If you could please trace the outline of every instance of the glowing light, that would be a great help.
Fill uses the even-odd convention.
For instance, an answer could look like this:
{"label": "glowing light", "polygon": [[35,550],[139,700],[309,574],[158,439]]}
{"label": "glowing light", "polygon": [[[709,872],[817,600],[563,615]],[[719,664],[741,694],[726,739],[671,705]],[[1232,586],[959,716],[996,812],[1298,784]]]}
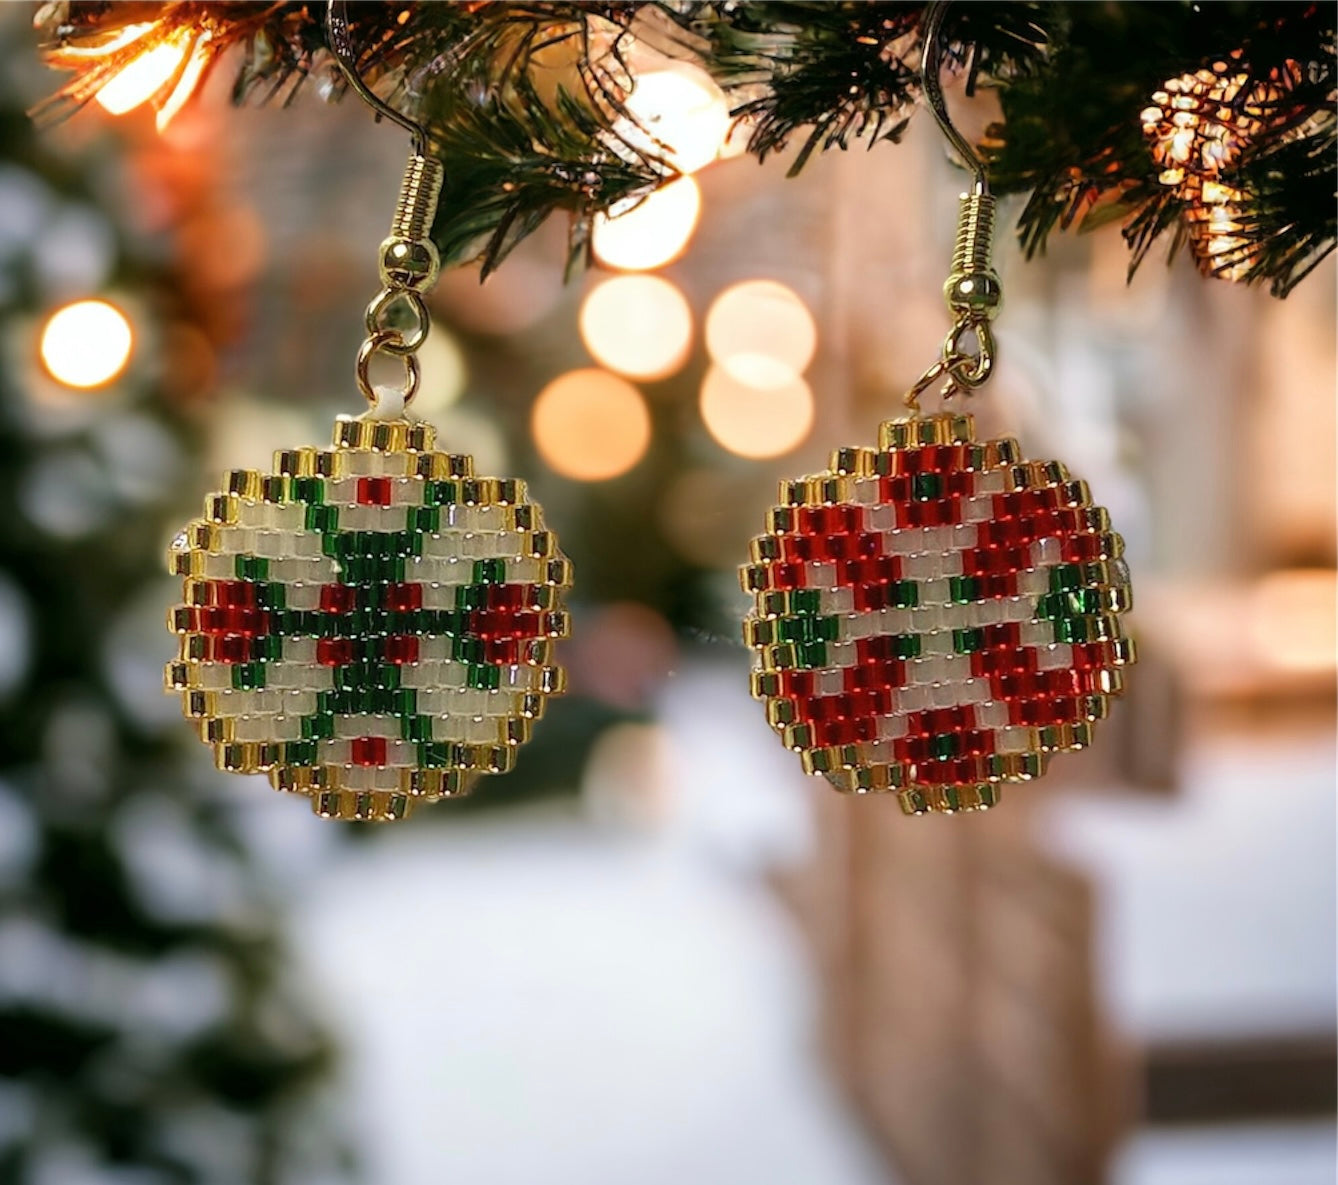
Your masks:
{"label": "glowing light", "polygon": [[185,66],[170,93],[157,112],[155,118],[155,126],[160,133],[164,130],[193,94],[206,68],[213,59],[214,53],[209,44],[210,38],[209,33],[201,33],[192,44]]}
{"label": "glowing light", "polygon": [[41,334],[39,350],[42,361],[51,376],[66,386],[83,389],[105,385],[117,377],[124,369],[132,351],[133,335],[129,321],[120,310],[102,300],[82,300],[61,308],[48,319]]}
{"label": "glowing light", "polygon": [[619,127],[619,133],[625,140],[651,155],[662,156],[679,171],[689,174],[717,159],[730,132],[730,117],[725,96],[705,72],[692,67],[673,70],[655,71],[640,75],[625,105],[636,121],[636,125]]}
{"label": "glowing light", "polygon": [[661,266],[678,257],[685,248],[694,230],[700,213],[701,201],[700,191],[693,177],[683,177],[652,193],[642,202],[620,213],[595,217],[592,235],[593,250],[598,260],[611,267],[631,271],[647,270]]}
{"label": "glowing light", "polygon": [[708,431],[722,447],[740,456],[757,459],[779,456],[797,447],[810,433],[814,417],[814,401],[810,386],[797,375],[785,385],[768,389],[759,389],[740,382],[722,367],[713,367],[704,379],[700,393],[700,412]]}
{"label": "glowing light", "polygon": [[813,317],[799,296],[788,287],[774,280],[750,280],[731,286],[717,297],[706,316],[705,333],[707,349],[713,361],[739,382],[760,390],[786,387],[805,371],[817,348],[817,332]]}
{"label": "glowing light", "polygon": [[575,480],[590,481],[607,480],[625,473],[639,461],[649,444],[651,432],[650,417],[641,393],[627,381],[603,370],[590,368],[567,372],[551,382],[539,395],[532,410],[531,424],[533,437],[545,462],[558,473]]}
{"label": "glowing light", "polygon": [[183,37],[159,43],[138,56],[105,84],[96,94],[96,101],[112,115],[124,114],[152,98],[177,74],[187,54],[187,39]]}
{"label": "glowing light", "polygon": [[126,26],[113,36],[95,44],[82,46],[71,43],[56,47],[51,52],[51,59],[62,68],[72,67],[87,59],[101,58],[122,49],[143,37],[156,26],[152,21],[131,24]]}
{"label": "glowing light", "polygon": [[580,310],[579,325],[582,338],[594,359],[613,371],[635,378],[652,379],[665,377],[679,369],[688,355],[692,333],[692,316],[689,304],[675,285],[657,276],[625,275],[608,280],[589,291]]}
{"label": "glowing light", "polygon": [[1258,652],[1270,666],[1295,671],[1325,671],[1334,669],[1338,640],[1334,613],[1335,597],[1338,592],[1338,577],[1332,569],[1292,569],[1272,572],[1260,579],[1253,591],[1251,631]]}

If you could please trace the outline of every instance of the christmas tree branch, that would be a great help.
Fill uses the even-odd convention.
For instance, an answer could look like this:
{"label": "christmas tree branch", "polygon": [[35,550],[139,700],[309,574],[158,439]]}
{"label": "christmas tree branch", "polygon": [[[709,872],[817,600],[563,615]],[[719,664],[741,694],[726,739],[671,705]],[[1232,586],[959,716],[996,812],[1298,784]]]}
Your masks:
{"label": "christmas tree branch", "polygon": [[[626,110],[638,47],[662,48],[711,72],[748,128],[748,151],[760,160],[796,144],[791,176],[825,150],[898,139],[919,100],[921,4],[810,0],[663,0],[659,3],[355,2],[346,7],[359,69],[388,99],[422,116],[448,171],[435,237],[446,261],[480,260],[485,273],[555,211],[570,215],[572,261],[586,254],[593,216],[628,206],[676,176],[670,163]],[[1054,232],[1122,220],[1134,269],[1168,235],[1172,252],[1187,243],[1204,273],[1264,284],[1283,296],[1334,247],[1338,168],[1333,155],[1335,19],[1332,7],[1309,3],[1176,3],[978,3],[953,5],[945,25],[948,61],[967,71],[967,85],[997,89],[1004,116],[986,143],[996,190],[1027,194],[1017,231],[1028,256],[1042,250]],[[235,100],[289,100],[312,71],[327,69],[324,4],[189,1],[155,4],[59,0],[38,15],[48,61],[77,73],[37,114],[56,118],[86,102],[151,43],[186,41],[206,72],[227,48],[240,47]],[[1194,92],[1196,130],[1181,127],[1183,95],[1165,89],[1185,79]],[[1166,97],[1166,134],[1149,130],[1148,109]],[[180,79],[155,99],[164,111],[182,102]],[[151,32],[122,46],[115,39],[143,23]]]}

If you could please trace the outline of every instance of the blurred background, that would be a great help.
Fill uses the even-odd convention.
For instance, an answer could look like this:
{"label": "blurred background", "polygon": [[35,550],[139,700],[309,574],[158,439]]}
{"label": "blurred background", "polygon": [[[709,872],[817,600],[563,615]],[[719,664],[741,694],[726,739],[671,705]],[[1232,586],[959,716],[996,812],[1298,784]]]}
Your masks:
{"label": "blurred background", "polygon": [[737,160],[723,100],[699,72],[668,68],[638,90],[689,175],[595,232],[596,268],[563,282],[564,228],[547,226],[482,285],[469,268],[442,277],[417,409],[482,471],[526,478],[576,566],[570,695],[553,706],[514,773],[384,830],[324,823],[259,779],[218,775],[160,682],[174,647],[162,619],[180,591],[161,563],[168,541],[226,468],[266,467],[275,448],[326,442],[333,414],[360,410],[351,365],[405,153],[404,137],[313,80],[291,108],[230,109],[225,68],[161,135],[148,108],[88,111],[39,135],[23,112],[54,85],[36,61],[26,5],[0,11],[0,1139],[0,1182],[40,1185],[364,1181],[387,1185],[661,1185],[1329,1185],[1335,1174],[1334,598],[1334,265],[1327,263],[1285,300],[1149,262],[1130,286],[1118,230],[1065,238],[1031,264],[1003,246],[1002,368],[976,407],[983,435],[1017,434],[1030,457],[1060,457],[1088,482],[1129,543],[1141,660],[1095,747],[983,816],[908,820],[888,801],[843,799],[803,776],[748,697],[736,570],[782,476],[820,469],[834,445],[867,443],[938,347],[959,179],[923,117],[899,145],[832,153],[786,181],[787,159]]}

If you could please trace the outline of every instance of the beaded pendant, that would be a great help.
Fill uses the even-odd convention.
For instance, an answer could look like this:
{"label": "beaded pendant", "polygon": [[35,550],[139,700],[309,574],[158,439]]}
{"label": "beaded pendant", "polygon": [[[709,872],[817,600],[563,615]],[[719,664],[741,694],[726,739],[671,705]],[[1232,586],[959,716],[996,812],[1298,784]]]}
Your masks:
{"label": "beaded pendant", "polygon": [[267,774],[275,789],[307,795],[321,817],[378,821],[404,818],[415,803],[465,793],[480,774],[507,771],[549,696],[564,690],[565,674],[553,661],[553,642],[569,633],[561,592],[571,584],[571,569],[520,480],[474,477],[471,457],[434,452],[434,428],[410,419],[338,419],[332,450],[301,449],[276,453],[275,472],[235,471],[170,548],[170,569],[184,578],[182,603],[170,611],[169,626],[179,637],[179,657],[167,665],[166,681],[223,771]]}
{"label": "beaded pendant", "polygon": [[743,630],[753,658],[752,692],[765,703],[768,720],[810,774],[822,774],[842,792],[894,792],[907,814],[983,809],[998,802],[1000,784],[1039,777],[1054,753],[1084,748],[1123,682],[1121,668],[1135,660],[1133,643],[1121,633],[1120,615],[1132,605],[1128,572],[1106,510],[1092,506],[1087,486],[1056,462],[1025,462],[1012,439],[976,443],[971,416],[943,414],[882,424],[878,449],[854,448],[834,452],[829,471],[782,484],[780,501],[741,572],[743,588],[755,596]]}

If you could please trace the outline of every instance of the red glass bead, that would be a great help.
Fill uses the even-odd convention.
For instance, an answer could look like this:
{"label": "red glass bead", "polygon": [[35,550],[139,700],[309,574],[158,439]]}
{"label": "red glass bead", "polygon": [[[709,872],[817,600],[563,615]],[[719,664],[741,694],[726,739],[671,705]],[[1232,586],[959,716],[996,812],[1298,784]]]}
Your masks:
{"label": "red glass bead", "polygon": [[493,637],[481,639],[483,647],[483,657],[485,662],[497,666],[505,666],[518,665],[525,661],[525,651],[527,640],[516,637]]}
{"label": "red glass bead", "polygon": [[355,652],[354,641],[350,638],[324,638],[318,640],[316,653],[318,664],[325,666],[344,666],[353,662]]}
{"label": "red glass bead", "polygon": [[905,661],[898,659],[887,659],[881,660],[863,660],[857,665],[845,668],[843,675],[844,684],[847,689],[894,688],[904,686],[906,682]]}
{"label": "red glass bead", "polygon": [[1103,546],[1101,539],[1095,535],[1074,535],[1064,539],[1061,544],[1061,557],[1064,562],[1073,563],[1093,562],[1102,558]]}
{"label": "red glass bead", "polygon": [[781,695],[796,698],[810,696],[816,693],[816,673],[810,670],[785,670],[777,673]]}
{"label": "red glass bead", "polygon": [[321,610],[328,613],[341,614],[351,612],[355,606],[356,600],[356,591],[353,586],[338,584],[327,584],[320,587],[320,606]]}
{"label": "red glass bead", "polygon": [[407,665],[417,663],[419,656],[420,643],[418,637],[411,635],[392,635],[385,639],[384,648],[385,660],[389,663],[396,665]]}
{"label": "red glass bead", "polygon": [[365,766],[385,766],[387,761],[387,742],[385,737],[361,737],[353,739],[350,743],[350,760],[354,765]]}
{"label": "red glass bead", "polygon": [[[534,586],[521,584],[498,584],[487,586],[486,605],[488,609],[516,611],[530,607],[533,599]],[[419,591],[421,605],[421,587]]]}
{"label": "red glass bead", "polygon": [[956,499],[969,496],[974,493],[975,483],[974,474],[962,471],[952,471],[944,474],[944,492],[946,496]]}
{"label": "red glass bead", "polygon": [[423,600],[423,589],[420,583],[398,583],[385,586],[383,605],[389,611],[407,612],[416,611],[422,608]]}
{"label": "red glass bead", "polygon": [[392,484],[389,478],[381,477],[363,477],[358,479],[356,489],[356,501],[361,505],[389,506],[392,498]]}
{"label": "red glass bead", "polygon": [[270,627],[269,613],[252,608],[234,607],[224,611],[226,615],[226,632],[250,635],[268,634]]}
{"label": "red glass bead", "polygon": [[211,657],[213,661],[233,665],[251,662],[252,643],[250,638],[240,635],[219,635],[211,639]]}
{"label": "red glass bead", "polygon": [[257,602],[257,585],[251,582],[239,581],[220,581],[214,585],[214,602],[218,605],[228,607],[254,607]]}

